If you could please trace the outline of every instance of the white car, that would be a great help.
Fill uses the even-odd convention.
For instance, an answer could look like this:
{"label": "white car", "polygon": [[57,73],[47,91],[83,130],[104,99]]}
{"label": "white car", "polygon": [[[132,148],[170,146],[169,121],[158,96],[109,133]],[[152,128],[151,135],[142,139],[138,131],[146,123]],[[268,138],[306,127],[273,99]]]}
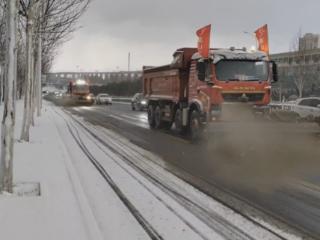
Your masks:
{"label": "white car", "polygon": [[284,112],[294,113],[297,117],[297,120],[308,121],[315,121],[319,123],[320,123],[320,98],[318,97],[310,97],[306,98],[301,98],[294,101],[283,103],[274,104],[273,107]]}
{"label": "white car", "polygon": [[105,93],[100,93],[102,94],[98,94],[96,97],[96,104],[105,104],[109,105],[108,104],[112,105],[112,97],[109,95]]}
{"label": "white car", "polygon": [[56,98],[62,98],[63,97],[63,93],[58,91],[55,91],[54,94]]}
{"label": "white car", "polygon": [[301,119],[306,120],[312,121],[317,120],[320,118],[320,98],[318,97],[309,97],[307,98],[303,98],[296,100],[295,105],[294,103],[291,107],[293,112],[297,113]]}

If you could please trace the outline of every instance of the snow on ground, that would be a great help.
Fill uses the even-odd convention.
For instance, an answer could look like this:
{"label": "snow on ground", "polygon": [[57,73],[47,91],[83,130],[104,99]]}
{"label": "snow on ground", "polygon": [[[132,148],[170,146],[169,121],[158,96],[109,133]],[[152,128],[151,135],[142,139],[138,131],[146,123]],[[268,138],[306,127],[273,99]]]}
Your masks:
{"label": "snow on ground", "polygon": [[[72,239],[112,239],[116,240],[127,239],[150,239],[150,236],[158,236],[154,239],[251,239],[252,235],[258,239],[276,239],[278,238],[200,192],[168,172],[161,167],[161,161],[156,156],[137,147],[113,132],[97,127],[78,119],[75,120],[58,108],[44,101],[42,118],[36,118],[36,124],[31,131],[31,143],[25,143],[17,142],[15,146],[14,167],[14,183],[39,183],[41,196],[0,196],[0,224],[1,238],[13,240]],[[17,123],[16,138],[19,138],[22,113],[22,102],[17,106]],[[106,173],[102,176],[88,158],[99,163]],[[87,132],[81,124],[88,128]],[[124,156],[128,157],[126,162]],[[112,184],[116,186],[117,192]],[[125,202],[121,197],[125,197]]]}
{"label": "snow on ground", "polygon": [[[40,182],[41,196],[35,197],[20,197],[0,196],[0,223],[1,239],[8,239],[12,240],[17,239],[63,239],[67,240],[74,239],[102,239],[96,237],[93,224],[89,222],[90,218],[83,218],[85,214],[89,215],[84,208],[76,188],[73,177],[74,173],[67,167],[68,155],[61,147],[63,145],[57,133],[52,116],[48,111],[49,110],[45,105],[43,117],[36,119],[36,125],[31,131],[31,143],[24,143],[16,142],[15,146],[14,165],[14,183],[29,182]],[[22,112],[22,103],[19,102],[17,108],[17,129],[15,133],[18,140],[20,131]]]}

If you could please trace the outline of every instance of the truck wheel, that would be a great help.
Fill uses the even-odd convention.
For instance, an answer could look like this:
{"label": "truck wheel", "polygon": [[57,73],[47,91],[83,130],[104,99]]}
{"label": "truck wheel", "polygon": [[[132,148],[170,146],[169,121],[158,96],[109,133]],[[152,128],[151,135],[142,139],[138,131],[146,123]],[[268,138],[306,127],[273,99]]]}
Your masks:
{"label": "truck wheel", "polygon": [[133,103],[132,102],[131,108],[132,106],[132,111],[135,111],[135,107]]}
{"label": "truck wheel", "polygon": [[176,130],[180,133],[182,133],[183,129],[182,122],[182,111],[179,109],[177,109],[175,115],[175,120],[174,118],[175,126]]}
{"label": "truck wheel", "polygon": [[169,122],[163,122],[163,128],[166,130],[170,130],[172,126],[173,122],[171,121]]}
{"label": "truck wheel", "polygon": [[147,110],[148,116],[148,121],[150,128],[155,128],[155,120],[154,107],[151,105],[148,106],[148,112]]}
{"label": "truck wheel", "polygon": [[161,111],[160,106],[157,106],[155,109],[154,114],[155,128],[160,129],[163,127],[163,122],[161,118]]}
{"label": "truck wheel", "polygon": [[201,121],[199,112],[197,110],[193,110],[190,115],[190,119],[189,128],[191,141],[198,141],[201,137],[203,131],[203,127]]}

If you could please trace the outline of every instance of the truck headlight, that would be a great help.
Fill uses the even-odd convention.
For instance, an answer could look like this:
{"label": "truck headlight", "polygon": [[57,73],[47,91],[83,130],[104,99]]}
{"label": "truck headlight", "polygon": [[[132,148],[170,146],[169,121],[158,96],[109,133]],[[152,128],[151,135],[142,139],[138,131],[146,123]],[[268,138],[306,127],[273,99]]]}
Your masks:
{"label": "truck headlight", "polygon": [[146,105],[147,103],[147,101],[146,100],[142,100],[141,103],[142,105]]}
{"label": "truck headlight", "polygon": [[87,100],[91,100],[92,98],[92,97],[88,95],[86,98]]}

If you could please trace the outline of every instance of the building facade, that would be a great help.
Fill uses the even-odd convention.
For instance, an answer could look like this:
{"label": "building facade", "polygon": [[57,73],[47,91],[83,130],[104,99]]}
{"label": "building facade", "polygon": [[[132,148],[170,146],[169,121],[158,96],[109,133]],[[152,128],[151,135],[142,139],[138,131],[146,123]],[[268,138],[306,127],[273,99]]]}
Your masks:
{"label": "building facade", "polygon": [[303,36],[304,37],[299,38],[299,50],[308,50],[319,49],[320,47],[320,36],[319,34],[307,33]]}
{"label": "building facade", "polygon": [[286,96],[291,95],[299,95],[298,84],[296,82],[303,81],[303,96],[320,95],[320,48],[319,35],[313,34],[305,34],[304,37],[299,39],[299,49],[296,51],[273,54],[269,57],[278,64],[279,83],[275,86],[275,90],[282,91],[282,94]]}

